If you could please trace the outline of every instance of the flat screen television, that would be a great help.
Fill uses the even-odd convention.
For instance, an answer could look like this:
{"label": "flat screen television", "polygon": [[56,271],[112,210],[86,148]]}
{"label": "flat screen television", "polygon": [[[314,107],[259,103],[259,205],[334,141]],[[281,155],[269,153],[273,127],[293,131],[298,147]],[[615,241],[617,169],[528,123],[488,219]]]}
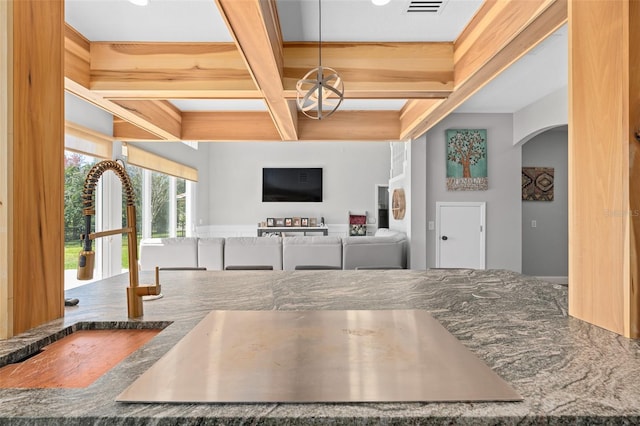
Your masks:
{"label": "flat screen television", "polygon": [[263,168],[262,193],[262,202],[323,202],[323,168]]}

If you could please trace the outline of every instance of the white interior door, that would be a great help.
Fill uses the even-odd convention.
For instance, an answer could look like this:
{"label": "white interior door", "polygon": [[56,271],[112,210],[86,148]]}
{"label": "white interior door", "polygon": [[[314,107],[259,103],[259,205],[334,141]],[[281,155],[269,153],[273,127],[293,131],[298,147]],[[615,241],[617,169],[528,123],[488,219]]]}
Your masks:
{"label": "white interior door", "polygon": [[443,268],[462,268],[485,269],[485,202],[436,202],[436,267]]}

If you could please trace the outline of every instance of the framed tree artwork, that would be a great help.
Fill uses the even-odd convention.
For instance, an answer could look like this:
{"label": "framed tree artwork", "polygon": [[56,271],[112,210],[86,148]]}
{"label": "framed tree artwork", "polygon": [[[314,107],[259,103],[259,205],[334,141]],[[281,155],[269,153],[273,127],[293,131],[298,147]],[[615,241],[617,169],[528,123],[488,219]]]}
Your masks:
{"label": "framed tree artwork", "polygon": [[487,133],[486,129],[446,129],[447,190],[459,191],[474,190],[488,190],[487,164]]}

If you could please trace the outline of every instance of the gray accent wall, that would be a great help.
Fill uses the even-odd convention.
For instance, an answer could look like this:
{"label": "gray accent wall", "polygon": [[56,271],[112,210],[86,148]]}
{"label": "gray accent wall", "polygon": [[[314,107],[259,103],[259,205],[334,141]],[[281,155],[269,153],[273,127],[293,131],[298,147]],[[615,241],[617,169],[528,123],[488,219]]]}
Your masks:
{"label": "gray accent wall", "polygon": [[[522,244],[521,182],[521,146],[513,146],[513,123],[512,114],[484,114],[454,113],[444,119],[426,134],[426,221],[436,221],[436,201],[486,201],[486,269],[505,269],[520,272],[522,264],[521,248]],[[446,191],[446,180],[445,129],[487,129],[488,181],[489,189],[485,191]],[[435,230],[427,230],[426,251],[428,267],[435,267]]]}
{"label": "gray accent wall", "polygon": [[[209,155],[209,179],[208,183],[209,209],[204,225],[254,225],[268,217],[324,217],[327,224],[348,224],[348,211],[359,212],[368,211],[371,217],[375,217],[375,184],[387,184],[389,177],[389,165],[390,151],[389,144],[383,142],[218,142],[210,144]],[[262,167],[323,167],[323,203],[262,202]]]}
{"label": "gray accent wall", "polygon": [[[522,165],[528,167],[554,167],[554,201],[522,201],[522,272],[529,275],[539,276],[566,277],[568,273],[568,133],[565,125],[558,129],[549,130],[531,139],[522,146]],[[531,227],[532,220],[536,220],[536,228]]]}
{"label": "gray accent wall", "polygon": [[427,158],[426,154],[427,150],[426,136],[424,135],[411,142],[410,161],[411,166],[410,170],[411,178],[411,203],[409,206],[411,213],[411,226],[409,267],[412,269],[418,269],[422,270],[427,268],[427,258],[426,247],[429,242],[426,238],[428,234],[427,228],[426,215],[427,202],[426,197],[427,191],[426,187],[427,183]]}

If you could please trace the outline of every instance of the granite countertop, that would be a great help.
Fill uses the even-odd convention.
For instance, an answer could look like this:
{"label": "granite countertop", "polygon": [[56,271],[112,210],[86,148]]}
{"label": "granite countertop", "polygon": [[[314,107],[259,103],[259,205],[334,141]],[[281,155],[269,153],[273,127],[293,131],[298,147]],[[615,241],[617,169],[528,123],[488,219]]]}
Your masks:
{"label": "granite countertop", "polygon": [[[79,306],[65,308],[65,317],[0,343],[0,358],[78,322],[125,322],[142,327],[153,323],[172,322],[162,332],[87,388],[79,389],[0,389],[0,423],[21,424],[215,424],[323,424],[494,424],[640,424],[640,342],[627,339],[567,316],[567,288],[508,271],[438,270],[421,271],[390,270],[386,271],[257,271],[237,272],[169,271],[160,273],[164,298],[145,302],[145,315],[139,322],[127,319],[125,287],[129,284],[126,274],[66,291],[66,296],[80,299]],[[525,399],[521,402],[486,403],[218,404],[129,404],[115,402],[116,396],[152,365],[212,310],[316,310],[321,309],[343,310],[364,309],[425,309],[477,356],[514,387]],[[152,283],[153,274],[141,274],[141,282]]]}

